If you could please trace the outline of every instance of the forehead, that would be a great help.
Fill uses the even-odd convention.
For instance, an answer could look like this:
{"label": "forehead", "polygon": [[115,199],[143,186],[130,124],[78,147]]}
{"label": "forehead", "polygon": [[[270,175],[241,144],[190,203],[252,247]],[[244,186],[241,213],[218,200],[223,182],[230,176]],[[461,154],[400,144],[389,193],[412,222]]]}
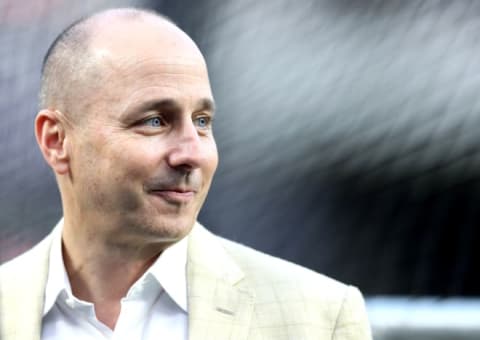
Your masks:
{"label": "forehead", "polygon": [[128,111],[129,106],[135,106],[142,103],[167,99],[175,102],[179,106],[196,106],[201,101],[208,100],[213,103],[213,98],[207,74],[205,68],[193,63],[167,63],[153,59],[140,61],[134,65],[128,65],[117,74],[122,74],[114,91],[118,94],[122,94],[118,101],[122,105],[119,111]]}
{"label": "forehead", "polygon": [[170,23],[146,22],[135,22],[131,25],[116,24],[95,37],[91,45],[92,57],[104,75],[104,85],[99,94],[105,96],[116,97],[116,101],[121,101],[124,106],[128,106],[131,101],[155,99],[154,97],[169,97],[183,99],[211,98],[212,96],[205,62],[198,48],[188,36]]}

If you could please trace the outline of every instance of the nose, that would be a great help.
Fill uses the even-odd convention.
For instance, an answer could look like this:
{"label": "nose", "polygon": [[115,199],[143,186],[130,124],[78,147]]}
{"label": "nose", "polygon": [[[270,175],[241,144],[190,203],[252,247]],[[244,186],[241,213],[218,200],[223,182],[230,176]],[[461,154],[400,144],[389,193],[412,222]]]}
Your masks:
{"label": "nose", "polygon": [[205,151],[202,147],[202,142],[197,130],[192,121],[191,120],[182,124],[173,134],[174,137],[171,141],[171,146],[167,157],[167,161],[170,167],[183,170],[184,171],[190,171],[200,167],[205,158]]}

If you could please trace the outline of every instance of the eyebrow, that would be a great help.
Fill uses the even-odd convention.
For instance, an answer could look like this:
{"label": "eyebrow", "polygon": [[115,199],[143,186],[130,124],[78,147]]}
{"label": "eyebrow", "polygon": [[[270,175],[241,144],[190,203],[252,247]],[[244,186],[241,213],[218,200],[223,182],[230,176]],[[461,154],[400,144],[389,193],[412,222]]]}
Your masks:
{"label": "eyebrow", "polygon": [[[208,98],[204,98],[200,100],[200,110],[203,110],[209,111],[213,113],[216,111],[216,107],[215,103],[212,99]],[[200,111],[199,110],[195,110],[198,111]]]}
{"label": "eyebrow", "polygon": [[[140,111],[141,112],[154,110],[167,109],[171,110],[180,111],[181,109],[181,105],[175,99],[167,98],[166,99],[156,100],[151,100],[143,103],[136,108],[135,111]],[[213,100],[209,98],[203,98],[198,100],[195,106],[195,111],[209,111],[213,113],[215,112],[215,104]]]}

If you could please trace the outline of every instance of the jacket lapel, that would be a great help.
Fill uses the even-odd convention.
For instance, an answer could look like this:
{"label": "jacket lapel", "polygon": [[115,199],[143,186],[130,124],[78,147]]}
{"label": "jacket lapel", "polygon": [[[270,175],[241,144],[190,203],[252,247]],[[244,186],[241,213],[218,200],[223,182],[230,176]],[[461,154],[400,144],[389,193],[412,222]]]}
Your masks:
{"label": "jacket lapel", "polygon": [[23,339],[40,340],[45,288],[48,271],[48,264],[49,252],[51,241],[50,235],[31,250],[26,253],[12,263],[6,263],[0,275],[6,275],[2,278],[0,287],[1,303],[1,311],[8,311],[0,316],[0,338],[5,340],[14,339]]}
{"label": "jacket lapel", "polygon": [[210,340],[221,339],[242,340],[248,337],[253,310],[254,300],[253,294],[243,279],[244,275],[238,266],[226,252],[216,237],[207,231],[204,227],[197,223],[190,234],[187,265],[188,303],[189,323],[189,339],[206,339]]}

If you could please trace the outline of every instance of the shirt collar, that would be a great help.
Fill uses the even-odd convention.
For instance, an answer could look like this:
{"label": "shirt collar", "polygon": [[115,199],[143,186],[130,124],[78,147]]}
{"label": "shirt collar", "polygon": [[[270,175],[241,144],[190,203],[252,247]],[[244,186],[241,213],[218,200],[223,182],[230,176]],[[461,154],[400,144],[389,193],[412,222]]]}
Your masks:
{"label": "shirt collar", "polygon": [[165,249],[161,255],[149,269],[147,273],[151,274],[158,282],[161,286],[172,299],[183,311],[187,312],[187,287],[186,272],[187,256],[188,240],[186,236],[184,238]]}
{"label": "shirt collar", "polygon": [[[154,278],[177,305],[185,312],[187,312],[187,290],[186,273],[187,251],[187,236],[183,239],[168,247],[140,279],[131,287],[139,290],[143,286],[142,282],[146,280],[149,276]],[[55,227],[52,233],[52,240],[49,259],[49,266],[45,294],[45,300],[43,312],[43,317],[51,310],[61,293],[64,292],[69,296],[73,296],[71,287],[65,267],[62,254],[62,241],[63,219],[61,219]],[[131,294],[130,290],[127,294],[127,297]]]}
{"label": "shirt collar", "polygon": [[71,288],[65,268],[62,253],[62,242],[61,237],[63,226],[63,219],[61,219],[55,227],[51,235],[52,239],[49,257],[49,263],[48,274],[45,292],[45,300],[43,312],[43,317],[47,314],[53,306],[61,292],[64,291],[71,293]]}

